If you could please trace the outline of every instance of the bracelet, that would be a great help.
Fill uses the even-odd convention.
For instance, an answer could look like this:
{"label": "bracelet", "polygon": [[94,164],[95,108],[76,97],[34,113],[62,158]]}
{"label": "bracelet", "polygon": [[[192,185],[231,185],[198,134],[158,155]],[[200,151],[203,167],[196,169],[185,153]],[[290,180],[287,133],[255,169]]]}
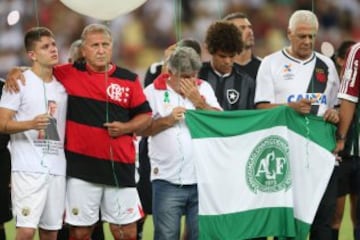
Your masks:
{"label": "bracelet", "polygon": [[342,134],[336,133],[336,140],[346,140],[346,134]]}

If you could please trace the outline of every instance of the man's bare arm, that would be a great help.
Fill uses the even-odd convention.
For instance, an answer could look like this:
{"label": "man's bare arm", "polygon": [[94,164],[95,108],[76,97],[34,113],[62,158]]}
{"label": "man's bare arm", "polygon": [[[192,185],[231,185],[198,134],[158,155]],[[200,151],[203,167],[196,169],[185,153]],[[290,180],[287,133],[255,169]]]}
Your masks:
{"label": "man's bare arm", "polygon": [[149,126],[151,122],[151,117],[148,113],[145,113],[137,115],[129,121],[128,122],[124,122],[114,121],[110,123],[105,123],[104,125],[108,130],[109,135],[112,137],[117,137],[125,134],[132,133],[136,133],[140,131],[141,131]]}
{"label": "man's bare arm", "polygon": [[353,118],[356,107],[356,103],[352,102],[342,99],[341,102],[339,112],[339,116],[340,120],[338,125],[337,136],[337,143],[335,148],[333,152],[337,153],[343,150],[345,146],[346,136]]}
{"label": "man's bare arm", "polygon": [[306,114],[310,113],[312,101],[307,99],[302,99],[296,102],[292,102],[285,104],[286,103],[282,104],[264,103],[260,103],[256,105],[256,108],[259,109],[267,109],[272,108],[283,105],[286,105],[290,107],[300,114]]}
{"label": "man's bare arm", "polygon": [[174,108],[171,114],[167,116],[156,119],[153,119],[151,123],[147,128],[142,131],[138,132],[138,135],[143,136],[152,136],[157,134],[167,129],[172,127],[177,123],[184,118],[184,114],[186,110],[185,108],[181,107],[178,107]]}
{"label": "man's bare arm", "polygon": [[10,110],[5,108],[0,108],[0,132],[6,134],[11,134],[25,131],[33,129],[38,130],[46,129],[49,123],[49,116],[46,114],[42,114],[35,117],[34,119],[25,121],[17,121],[13,120],[14,114],[15,116],[15,111]]}

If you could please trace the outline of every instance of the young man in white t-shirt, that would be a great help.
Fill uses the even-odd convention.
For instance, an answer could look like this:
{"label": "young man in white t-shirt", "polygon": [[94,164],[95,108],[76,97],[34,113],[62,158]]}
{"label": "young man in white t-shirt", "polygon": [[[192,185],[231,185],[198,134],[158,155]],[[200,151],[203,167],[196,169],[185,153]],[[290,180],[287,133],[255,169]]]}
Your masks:
{"label": "young man in white t-shirt", "polygon": [[[0,132],[11,134],[11,145],[12,167],[11,179],[12,185],[12,206],[16,223],[16,239],[33,239],[37,228],[39,228],[40,239],[56,239],[58,230],[62,225],[65,201],[65,182],[66,164],[64,150],[65,123],[67,100],[67,94],[64,88],[53,76],[53,66],[58,63],[58,50],[52,32],[45,27],[37,27],[29,30],[25,36],[25,47],[28,55],[32,62],[31,68],[23,73],[26,80],[26,85],[20,85],[20,91],[14,94],[5,91],[0,101]],[[52,117],[57,119],[56,124],[50,124],[50,111],[56,104],[56,110],[52,112]],[[49,137],[51,132],[56,134],[59,138]]]}

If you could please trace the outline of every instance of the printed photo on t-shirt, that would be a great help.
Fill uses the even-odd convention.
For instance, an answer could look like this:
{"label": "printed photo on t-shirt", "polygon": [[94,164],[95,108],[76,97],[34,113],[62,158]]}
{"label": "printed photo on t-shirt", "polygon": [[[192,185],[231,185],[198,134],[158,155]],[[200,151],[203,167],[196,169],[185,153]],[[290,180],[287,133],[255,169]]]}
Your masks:
{"label": "printed photo on t-shirt", "polygon": [[60,141],[60,139],[57,127],[57,120],[55,116],[56,116],[57,109],[57,105],[56,101],[52,100],[48,100],[48,106],[49,124],[45,130],[39,130],[38,139],[44,139],[51,140]]}

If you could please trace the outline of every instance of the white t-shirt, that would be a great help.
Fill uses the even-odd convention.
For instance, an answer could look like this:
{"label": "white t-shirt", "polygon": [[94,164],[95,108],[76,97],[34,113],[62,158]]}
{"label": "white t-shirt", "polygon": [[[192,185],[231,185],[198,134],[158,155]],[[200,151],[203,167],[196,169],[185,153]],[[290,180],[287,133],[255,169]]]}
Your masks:
{"label": "white t-shirt", "polygon": [[[181,120],[172,127],[165,130],[153,136],[149,137],[149,155],[151,162],[151,180],[159,179],[168,181],[174,184],[196,184],[197,182],[195,171],[195,164],[193,158],[192,141],[190,133],[185,123],[185,120]],[[195,109],[194,105],[187,99],[178,94],[170,87],[166,85],[163,89],[157,89],[153,83],[145,89],[145,94],[152,109],[153,118],[156,119],[168,116],[175,107],[181,106],[187,109]],[[212,88],[207,82],[199,80],[198,88],[200,93],[209,105],[216,108],[221,109]]]}
{"label": "white t-shirt", "polygon": [[[338,104],[337,95],[340,81],[334,64],[331,59],[318,53],[312,54],[310,58],[306,60],[300,60],[292,57],[284,49],[265,57],[261,63],[257,75],[256,84],[255,103],[266,103],[283,104],[291,102],[296,102],[302,98],[315,99],[319,109],[317,113],[318,116],[322,116],[328,108],[332,108]],[[321,68],[317,69],[316,79],[312,79],[317,57],[323,61],[327,65],[328,75]],[[324,81],[326,86],[323,92],[318,92],[311,89],[315,81]]]}
{"label": "white t-shirt", "polygon": [[24,121],[33,119],[35,116],[46,113],[52,115],[50,122],[51,123],[46,130],[46,135],[44,131],[32,130],[11,134],[11,149],[12,171],[20,171],[40,173],[48,173],[56,175],[66,175],[66,163],[64,149],[65,126],[66,120],[67,98],[67,94],[64,87],[54,78],[51,82],[47,83],[44,82],[29,69],[23,73],[26,80],[26,85],[19,84],[20,89],[19,93],[12,94],[4,90],[0,102],[0,107],[6,108],[16,112],[14,119],[17,121]]}

